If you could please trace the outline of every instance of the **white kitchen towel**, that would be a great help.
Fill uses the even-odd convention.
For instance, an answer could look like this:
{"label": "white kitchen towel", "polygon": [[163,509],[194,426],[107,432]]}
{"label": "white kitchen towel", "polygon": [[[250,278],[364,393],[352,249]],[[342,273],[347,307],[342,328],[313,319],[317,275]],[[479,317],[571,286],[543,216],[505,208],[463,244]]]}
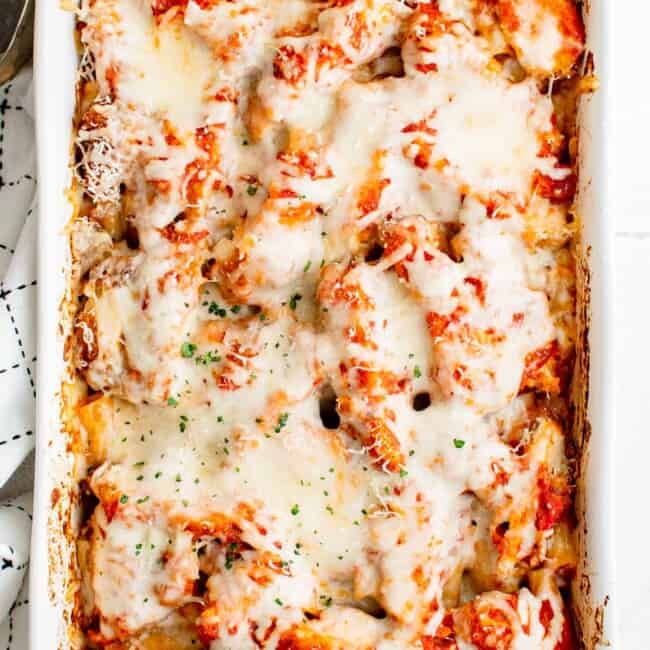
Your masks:
{"label": "white kitchen towel", "polygon": [[[32,113],[31,70],[25,68],[16,79],[0,88],[0,389],[2,412],[0,427],[0,488],[4,486],[34,446],[36,311],[36,245],[35,184],[35,146]],[[0,650],[27,650],[27,606],[25,577],[28,565],[31,524],[31,493],[6,501],[0,501]]]}

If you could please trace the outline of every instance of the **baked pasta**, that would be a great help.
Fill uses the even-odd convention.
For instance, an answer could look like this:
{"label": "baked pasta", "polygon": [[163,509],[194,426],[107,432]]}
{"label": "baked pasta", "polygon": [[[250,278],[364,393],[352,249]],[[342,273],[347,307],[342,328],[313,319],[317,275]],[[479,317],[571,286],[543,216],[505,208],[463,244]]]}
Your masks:
{"label": "baked pasta", "polygon": [[580,93],[592,89],[579,6],[568,0],[82,0],[78,15],[80,63],[74,161],[79,209],[70,225],[74,322],[66,350],[76,377],[66,389],[69,423],[76,444],[83,521],[76,545],[81,581],[75,614],[87,648],[164,650],[570,650],[578,646],[564,593],[575,571],[570,387],[576,334],[573,201],[576,185],[575,104]]}

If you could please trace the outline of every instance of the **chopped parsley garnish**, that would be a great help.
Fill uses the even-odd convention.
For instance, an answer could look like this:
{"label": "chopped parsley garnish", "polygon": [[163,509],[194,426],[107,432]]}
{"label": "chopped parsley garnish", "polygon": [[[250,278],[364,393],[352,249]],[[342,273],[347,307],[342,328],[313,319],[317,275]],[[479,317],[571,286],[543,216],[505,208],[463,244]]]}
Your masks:
{"label": "chopped parsley garnish", "polygon": [[247,189],[247,194],[252,197],[256,195],[258,189],[257,186],[253,185],[249,185]]}
{"label": "chopped parsley garnish", "polygon": [[305,265],[302,271],[306,273],[310,268],[312,263],[310,259]]}
{"label": "chopped parsley garnish", "polygon": [[295,516],[299,515],[300,509],[298,504],[294,504],[291,509],[291,514]]}
{"label": "chopped parsley garnish", "polygon": [[298,302],[302,299],[302,295],[298,293],[296,293],[291,296],[289,303],[289,306],[291,310],[295,311],[297,307]]}
{"label": "chopped parsley garnish", "polygon": [[157,471],[154,475],[154,478],[157,479],[161,477],[162,476],[162,472],[161,471]]}
{"label": "chopped parsley garnish", "polygon": [[181,353],[182,357],[187,358],[192,358],[197,348],[196,344],[189,342],[184,342],[181,346]]}
{"label": "chopped parsley garnish", "polygon": [[454,446],[458,449],[460,449],[464,447],[465,443],[465,441],[461,439],[454,438],[453,441]]}
{"label": "chopped parsley garnish", "polygon": [[139,504],[141,504],[146,502],[149,500],[149,496],[147,496],[137,499],[136,503]]}
{"label": "chopped parsley garnish", "polygon": [[241,309],[241,306],[239,305],[235,305],[230,308],[230,311],[235,314],[239,313]]}
{"label": "chopped parsley garnish", "polygon": [[278,433],[286,426],[288,420],[289,414],[285,412],[279,415],[278,419],[277,424],[274,429],[275,432]]}
{"label": "chopped parsley garnish", "polygon": [[279,598],[275,598],[275,603],[279,606],[283,606],[283,603],[281,599]]}
{"label": "chopped parsley garnish", "polygon": [[128,496],[126,495],[122,495],[120,498],[120,503],[122,504],[126,504],[128,501]]}
{"label": "chopped parsley garnish", "polygon": [[187,427],[188,418],[185,414],[180,416],[179,425],[179,429],[181,433],[185,432]]}
{"label": "chopped parsley garnish", "polygon": [[214,301],[211,301],[208,306],[208,312],[213,315],[216,315],[222,318],[227,316],[227,310],[219,306],[219,304]]}
{"label": "chopped parsley garnish", "polygon": [[320,602],[326,607],[330,607],[332,604],[333,600],[331,596],[326,595],[322,594],[324,595],[320,595]]}
{"label": "chopped parsley garnish", "polygon": [[334,513],[334,511],[331,505],[327,505],[326,508],[326,509],[332,516]]}
{"label": "chopped parsley garnish", "polygon": [[421,377],[421,370],[419,366],[417,364],[414,368],[414,376],[416,379]]}
{"label": "chopped parsley garnish", "polygon": [[400,477],[403,478],[407,476],[408,476],[408,471],[405,469],[404,468],[400,468],[399,473]]}
{"label": "chopped parsley garnish", "polygon": [[216,363],[222,360],[221,356],[215,351],[208,351],[200,356],[199,354],[195,359],[197,365],[207,365],[210,363]]}
{"label": "chopped parsley garnish", "polygon": [[169,397],[167,401],[167,404],[170,406],[174,407],[178,405],[178,401],[177,399],[173,397]]}
{"label": "chopped parsley garnish", "polygon": [[238,559],[238,548],[239,548],[237,543],[231,543],[229,546],[228,551],[226,552],[224,565],[227,570],[231,570],[234,560]]}

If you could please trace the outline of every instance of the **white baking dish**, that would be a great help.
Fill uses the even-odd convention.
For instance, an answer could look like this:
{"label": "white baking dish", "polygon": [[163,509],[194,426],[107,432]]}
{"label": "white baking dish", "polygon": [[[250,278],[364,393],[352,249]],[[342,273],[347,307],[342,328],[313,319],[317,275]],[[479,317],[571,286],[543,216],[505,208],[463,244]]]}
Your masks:
{"label": "white baking dish", "polygon": [[[31,649],[36,650],[76,647],[69,619],[72,590],[65,588],[74,577],[73,548],[74,512],[70,502],[72,456],[66,450],[66,437],[61,433],[59,388],[65,375],[60,309],[64,297],[67,242],[63,229],[73,210],[65,196],[70,180],[69,164],[77,55],[73,40],[74,17],[63,0],[38,0],[35,39],[35,78],[39,181],[39,308],[36,478],[30,583]],[[615,578],[613,539],[614,436],[614,392],[612,318],[613,290],[612,236],[613,220],[607,204],[606,91],[585,99],[580,113],[582,164],[580,177],[579,210],[584,223],[582,236],[583,262],[587,284],[582,305],[585,315],[587,343],[584,347],[588,380],[581,383],[589,398],[583,425],[575,435],[583,442],[577,513],[580,518],[581,564],[573,595],[585,650],[609,647],[621,650],[616,641],[613,610]],[[597,72],[604,87],[608,82],[607,0],[585,2],[590,51],[594,53]]]}

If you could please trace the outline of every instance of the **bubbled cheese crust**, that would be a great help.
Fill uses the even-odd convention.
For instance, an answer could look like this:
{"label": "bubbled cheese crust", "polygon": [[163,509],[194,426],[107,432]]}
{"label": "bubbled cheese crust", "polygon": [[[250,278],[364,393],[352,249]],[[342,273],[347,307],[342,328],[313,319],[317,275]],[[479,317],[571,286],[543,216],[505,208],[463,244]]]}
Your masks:
{"label": "bubbled cheese crust", "polygon": [[83,0],[79,23],[85,63],[76,171],[85,195],[83,217],[73,224],[73,253],[78,262],[79,304],[71,346],[75,367],[92,392],[78,406],[83,430],[95,449],[88,483],[99,502],[84,529],[85,628],[91,646],[132,647],[182,628],[190,647],[294,650],[459,648],[463,650],[569,650],[573,636],[559,589],[574,568],[570,532],[571,476],[562,420],[574,346],[574,278],[568,213],[576,184],[543,78],[568,73],[583,47],[583,29],[572,1],[230,0]]}

